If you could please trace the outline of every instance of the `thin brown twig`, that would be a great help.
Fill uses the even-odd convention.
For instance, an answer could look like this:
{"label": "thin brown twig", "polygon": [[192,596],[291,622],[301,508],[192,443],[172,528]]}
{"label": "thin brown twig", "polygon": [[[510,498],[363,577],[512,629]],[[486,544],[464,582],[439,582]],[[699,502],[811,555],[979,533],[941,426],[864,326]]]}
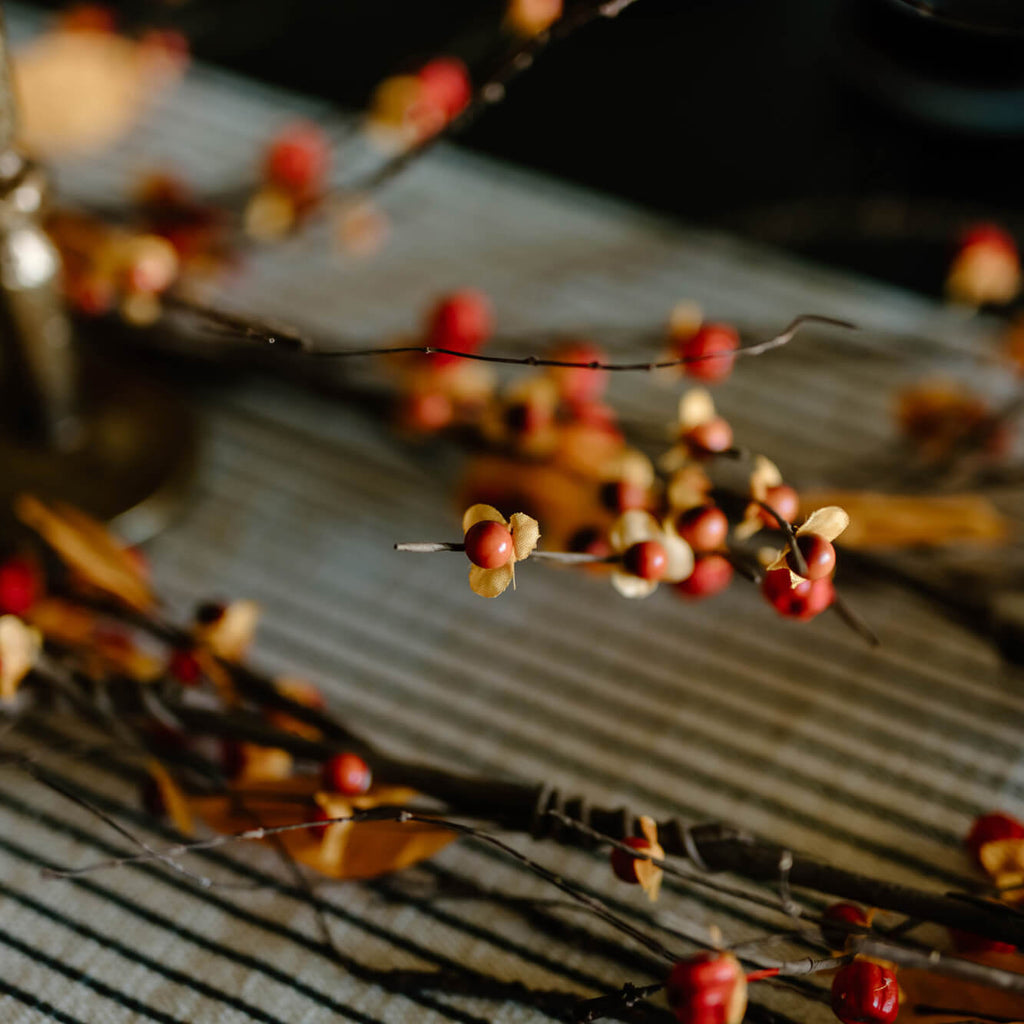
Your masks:
{"label": "thin brown twig", "polygon": [[341,189],[345,193],[364,194],[380,189],[443,140],[466,129],[488,109],[503,99],[511,82],[530,67],[548,46],[567,37],[600,17],[614,17],[636,0],[581,0],[545,31],[524,39],[514,46],[476,88],[467,106],[440,129],[387,160],[384,164],[351,181]]}

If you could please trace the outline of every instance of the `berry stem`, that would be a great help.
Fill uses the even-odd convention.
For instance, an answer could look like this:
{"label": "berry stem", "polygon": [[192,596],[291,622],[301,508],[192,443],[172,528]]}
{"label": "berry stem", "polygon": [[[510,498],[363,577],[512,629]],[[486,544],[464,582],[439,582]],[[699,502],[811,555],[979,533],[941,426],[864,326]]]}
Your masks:
{"label": "berry stem", "polygon": [[[169,307],[196,317],[225,334],[311,356],[335,359],[366,358],[404,354],[442,355],[485,363],[620,372],[649,372],[661,369],[680,367],[719,357],[716,353],[685,356],[664,360],[624,363],[612,363],[595,360],[581,361],[547,358],[534,355],[522,357],[494,356],[426,345],[384,346],[335,349],[322,349],[312,340],[293,327],[237,314],[201,303],[178,292],[165,294],[165,302]],[[788,344],[803,325],[813,323],[857,330],[851,322],[817,314],[800,314],[782,332],[764,341],[737,348],[730,354],[734,357],[758,356]]]}

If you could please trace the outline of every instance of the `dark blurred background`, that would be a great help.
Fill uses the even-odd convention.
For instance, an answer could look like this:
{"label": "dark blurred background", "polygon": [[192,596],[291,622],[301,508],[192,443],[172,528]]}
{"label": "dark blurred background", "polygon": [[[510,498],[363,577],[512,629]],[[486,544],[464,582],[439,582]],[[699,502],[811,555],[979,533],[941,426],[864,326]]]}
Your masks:
{"label": "dark blurred background", "polygon": [[[976,219],[999,219],[1020,238],[1024,232],[1021,174],[1024,154],[1024,4],[1019,0],[639,0],[617,20],[600,22],[547,52],[510,90],[507,99],[462,136],[458,143],[603,190],[703,225],[718,227],[928,292],[939,292],[950,248],[960,228]],[[199,57],[271,82],[321,96],[349,108],[363,106],[379,79],[447,52],[478,68],[493,50],[501,0],[136,0],[114,4],[128,22],[172,25],[187,32]]]}

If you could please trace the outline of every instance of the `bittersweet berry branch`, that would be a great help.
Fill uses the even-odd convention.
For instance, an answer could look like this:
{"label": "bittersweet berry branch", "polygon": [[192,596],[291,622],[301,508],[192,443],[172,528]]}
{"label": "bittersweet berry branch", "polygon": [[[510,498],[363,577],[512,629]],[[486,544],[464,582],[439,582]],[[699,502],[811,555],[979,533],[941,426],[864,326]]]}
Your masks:
{"label": "bittersweet berry branch", "polygon": [[[534,367],[564,368],[614,372],[652,372],[657,370],[683,367],[713,359],[722,359],[721,353],[712,352],[651,361],[617,363],[593,360],[584,362],[541,357],[536,355],[521,357],[488,355],[426,345],[412,345],[333,349],[319,348],[315,342],[294,328],[226,311],[175,293],[166,297],[169,306],[205,321],[222,333],[318,358],[337,359],[356,359],[405,354],[438,355],[485,363]],[[790,342],[801,327],[807,324],[818,324],[856,330],[856,325],[850,322],[818,314],[803,314],[798,316],[780,333],[764,341],[740,347],[729,353],[729,358],[758,356],[782,347]]]}

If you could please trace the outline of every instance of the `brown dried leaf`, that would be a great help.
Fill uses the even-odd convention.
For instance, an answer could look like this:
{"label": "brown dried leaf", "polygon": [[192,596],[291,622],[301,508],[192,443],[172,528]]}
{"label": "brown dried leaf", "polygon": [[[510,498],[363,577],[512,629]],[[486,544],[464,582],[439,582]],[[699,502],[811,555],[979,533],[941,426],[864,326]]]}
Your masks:
{"label": "brown dried leaf", "polygon": [[[282,834],[279,839],[296,860],[326,875],[340,879],[366,879],[403,869],[431,857],[454,840],[454,832],[417,822],[364,822],[341,825],[342,842],[324,846],[330,830],[305,829]],[[242,808],[228,796],[196,798],[192,802],[193,809],[215,830],[222,833],[240,832],[252,827],[256,819],[266,827],[312,820],[316,781],[305,779],[291,779],[283,782],[261,784],[259,796],[246,798]],[[381,805],[401,806],[409,803],[419,794],[405,787],[374,786],[366,795],[347,801],[355,809],[366,809]],[[269,796],[275,789],[290,797],[304,793],[310,797],[304,809],[291,800],[274,801]],[[244,796],[245,788],[237,788],[236,794]]]}
{"label": "brown dried leaf", "polygon": [[77,647],[89,644],[99,623],[99,617],[90,610],[63,599],[52,597],[44,597],[34,604],[29,615],[29,621],[41,631],[46,638],[66,646]]}
{"label": "brown dried leaf", "polygon": [[20,495],[15,502],[15,514],[28,527],[38,533],[57,554],[84,582],[132,609],[146,613],[154,606],[155,600],[137,562],[113,537],[102,524],[73,507],[59,503],[48,505],[31,495]]}
{"label": "brown dried leaf", "polygon": [[[980,1018],[996,1018],[1019,1022],[1024,1020],[1024,1012],[1020,995],[918,969],[900,967],[898,977],[902,995],[898,1022],[919,1022],[926,1019],[928,1024],[963,1024],[965,1019],[976,1015]],[[966,958],[1011,971],[1020,972],[1024,959],[1019,954],[987,953],[982,956],[971,956]],[[953,1008],[963,1012],[946,1015],[930,1015],[925,1019],[913,1013],[913,1007],[920,1004]]]}
{"label": "brown dried leaf", "polygon": [[934,496],[889,495],[875,492],[830,491],[804,494],[801,499],[806,508],[825,504],[841,505],[851,513],[851,525],[842,537],[844,546],[852,548],[897,547],[973,542],[994,545],[1002,542],[1010,535],[1009,523],[988,499],[978,493]]}

